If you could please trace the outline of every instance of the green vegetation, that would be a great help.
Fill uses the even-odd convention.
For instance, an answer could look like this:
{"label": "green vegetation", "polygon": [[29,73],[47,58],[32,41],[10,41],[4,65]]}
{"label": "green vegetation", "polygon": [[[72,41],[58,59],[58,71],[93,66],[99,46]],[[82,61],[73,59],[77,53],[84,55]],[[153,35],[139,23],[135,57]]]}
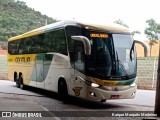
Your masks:
{"label": "green vegetation", "polygon": [[11,37],[18,35],[19,35],[26,32],[34,29],[45,25],[47,20],[48,25],[49,24],[55,22],[56,22],[56,20],[52,18],[45,15],[43,15],[39,12],[34,10],[34,9],[28,7],[25,3],[25,2],[14,0],[0,0],[0,36],[0,44],[3,45],[1,44],[5,45],[8,38]]}
{"label": "green vegetation", "polygon": [[147,26],[149,27],[145,28],[144,32],[149,40],[151,41],[149,42],[150,48],[150,55],[151,57],[152,46],[153,46],[158,43],[157,42],[156,39],[157,41],[160,37],[160,24],[156,22],[153,18],[150,19],[145,22],[149,25]]}
{"label": "green vegetation", "polygon": [[[130,27],[126,24],[120,19],[117,20],[113,22],[120,25],[121,25],[128,28]],[[135,30],[131,32],[132,36],[134,36],[136,34],[140,34],[141,32],[137,30]]]}

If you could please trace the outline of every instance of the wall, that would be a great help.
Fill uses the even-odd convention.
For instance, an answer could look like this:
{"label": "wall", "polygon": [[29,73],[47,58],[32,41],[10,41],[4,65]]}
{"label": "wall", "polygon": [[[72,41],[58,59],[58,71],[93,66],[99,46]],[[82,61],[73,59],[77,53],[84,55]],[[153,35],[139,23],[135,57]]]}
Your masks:
{"label": "wall", "polygon": [[7,78],[8,80],[8,74],[7,61],[7,51],[5,50],[0,50],[0,79],[6,80]]}
{"label": "wall", "polygon": [[[151,56],[152,57],[158,57],[159,51],[159,46],[158,42],[160,42],[160,40],[157,40],[157,45],[156,43],[153,47],[152,45]],[[142,45],[138,44],[136,44],[137,56],[138,57],[144,57],[144,47],[143,49]],[[144,41],[149,45],[149,41],[149,40]],[[150,52],[149,55],[150,57]],[[150,47],[151,46],[149,46],[149,47]]]}

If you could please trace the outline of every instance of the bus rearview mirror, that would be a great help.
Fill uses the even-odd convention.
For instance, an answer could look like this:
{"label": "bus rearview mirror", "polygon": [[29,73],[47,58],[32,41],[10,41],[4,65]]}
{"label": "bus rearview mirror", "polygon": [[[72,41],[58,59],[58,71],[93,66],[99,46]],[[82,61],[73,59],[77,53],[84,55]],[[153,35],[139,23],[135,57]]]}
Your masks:
{"label": "bus rearview mirror", "polygon": [[134,40],[135,43],[141,44],[144,48],[144,56],[147,57],[148,57],[150,49],[149,50],[149,45],[143,41],[138,40]]}
{"label": "bus rearview mirror", "polygon": [[83,42],[85,54],[87,55],[91,55],[91,47],[90,42],[88,38],[83,36],[71,36],[72,39],[75,40]]}

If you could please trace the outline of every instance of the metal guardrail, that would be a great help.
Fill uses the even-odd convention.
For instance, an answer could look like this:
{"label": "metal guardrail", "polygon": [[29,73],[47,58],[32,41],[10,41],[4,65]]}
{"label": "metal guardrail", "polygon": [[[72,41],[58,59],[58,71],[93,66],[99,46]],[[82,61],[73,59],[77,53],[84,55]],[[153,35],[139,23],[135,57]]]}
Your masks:
{"label": "metal guardrail", "polygon": [[157,75],[158,61],[158,57],[153,57],[155,58],[151,57],[153,58],[138,58],[137,63],[138,63],[137,66],[137,78],[138,88],[147,89],[155,89],[156,87]]}

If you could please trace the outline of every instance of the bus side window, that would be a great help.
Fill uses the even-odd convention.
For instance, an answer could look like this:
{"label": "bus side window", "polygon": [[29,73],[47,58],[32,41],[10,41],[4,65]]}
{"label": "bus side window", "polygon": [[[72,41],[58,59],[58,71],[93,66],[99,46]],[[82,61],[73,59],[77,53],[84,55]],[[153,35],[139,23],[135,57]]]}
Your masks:
{"label": "bus side window", "polygon": [[24,44],[25,46],[24,40],[21,40],[19,44],[18,50],[18,54],[22,54],[24,51]]}
{"label": "bus side window", "polygon": [[67,50],[66,39],[64,30],[62,29],[63,30],[58,30],[54,32],[53,46],[54,49],[55,47],[56,52],[59,52],[65,55],[67,55]]}
{"label": "bus side window", "polygon": [[25,38],[24,46],[23,49],[24,53],[30,53],[30,49],[31,47],[29,38]]}
{"label": "bus side window", "polygon": [[64,29],[66,29],[67,40],[69,53],[70,57],[70,61],[72,66],[74,67],[75,55],[75,53],[74,48],[75,50],[74,43],[75,42],[72,38],[71,40],[71,36],[82,35],[82,31],[80,27],[72,26],[68,26]]}
{"label": "bus side window", "polygon": [[16,42],[15,41],[11,41],[10,43],[9,41],[8,48],[8,52],[13,55],[16,54],[17,46]]}
{"label": "bus side window", "polygon": [[52,50],[52,41],[54,38],[54,36],[52,32],[48,33],[46,33],[45,36],[44,40],[43,44],[44,42],[44,48],[43,46],[44,52],[51,52]]}
{"label": "bus side window", "polygon": [[31,37],[30,42],[31,46],[30,51],[30,53],[35,53],[36,51],[36,42],[35,44],[36,37]]}
{"label": "bus side window", "polygon": [[31,42],[32,46],[33,53],[40,53],[42,48],[43,47],[41,43],[41,38],[39,34],[38,36],[34,36],[32,39],[32,44]]}

